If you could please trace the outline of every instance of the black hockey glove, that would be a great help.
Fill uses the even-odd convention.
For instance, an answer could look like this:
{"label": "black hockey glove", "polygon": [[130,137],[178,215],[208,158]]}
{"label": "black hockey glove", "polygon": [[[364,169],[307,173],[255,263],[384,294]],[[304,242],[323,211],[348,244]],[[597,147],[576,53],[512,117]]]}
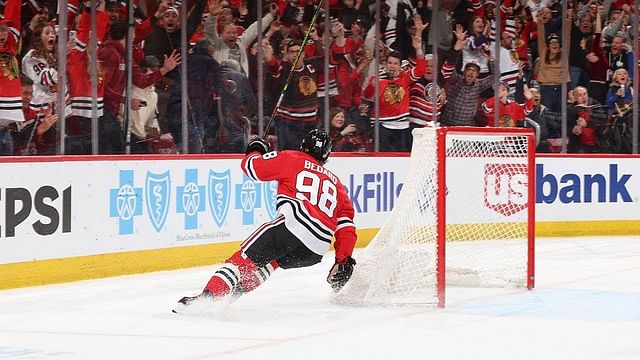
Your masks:
{"label": "black hockey glove", "polygon": [[337,292],[342,289],[349,280],[352,275],[356,262],[352,257],[348,257],[341,262],[336,261],[331,269],[327,278],[327,281],[331,286],[334,291]]}
{"label": "black hockey glove", "polygon": [[257,151],[261,153],[262,154],[264,154],[270,151],[270,147],[268,143],[263,139],[262,138],[258,138],[258,139],[251,141],[247,146],[245,154],[248,154],[253,151]]}

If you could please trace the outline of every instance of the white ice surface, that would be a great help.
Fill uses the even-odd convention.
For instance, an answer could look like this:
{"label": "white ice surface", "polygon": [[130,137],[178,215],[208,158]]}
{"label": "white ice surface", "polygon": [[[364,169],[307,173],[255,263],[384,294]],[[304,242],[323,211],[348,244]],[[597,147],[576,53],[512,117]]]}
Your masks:
{"label": "white ice surface", "polygon": [[516,289],[505,290],[449,289],[446,309],[423,306],[372,307],[366,308],[342,307],[329,302],[330,289],[324,281],[332,257],[329,253],[320,265],[305,269],[277,271],[266,284],[230,305],[214,306],[203,314],[179,315],[169,312],[181,296],[197,294],[215,270],[216,266],[12,290],[0,291],[0,359],[257,359],[350,359],[488,359],[492,360],[509,359],[640,359],[640,237],[538,239],[536,289],[532,291]]}

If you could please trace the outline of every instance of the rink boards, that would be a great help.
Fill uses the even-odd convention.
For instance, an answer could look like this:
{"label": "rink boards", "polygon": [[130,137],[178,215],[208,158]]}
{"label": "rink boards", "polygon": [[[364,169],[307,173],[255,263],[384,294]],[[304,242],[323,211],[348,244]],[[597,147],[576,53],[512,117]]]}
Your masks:
{"label": "rink boards", "polygon": [[[6,176],[0,191],[0,289],[213,264],[223,261],[258,225],[275,217],[275,184],[254,182],[241,173],[239,156],[199,155],[195,156],[85,157],[7,158],[0,165]],[[536,159],[536,236],[629,235],[640,235],[640,156],[541,156]],[[389,216],[404,185],[408,156],[401,154],[385,154],[385,156],[359,155],[335,155],[327,165],[342,181],[350,194],[355,211],[360,246],[366,245]],[[488,211],[488,222],[510,222],[509,217]],[[470,207],[483,204],[449,204],[449,211],[464,211]],[[469,186],[470,178],[449,186]]]}

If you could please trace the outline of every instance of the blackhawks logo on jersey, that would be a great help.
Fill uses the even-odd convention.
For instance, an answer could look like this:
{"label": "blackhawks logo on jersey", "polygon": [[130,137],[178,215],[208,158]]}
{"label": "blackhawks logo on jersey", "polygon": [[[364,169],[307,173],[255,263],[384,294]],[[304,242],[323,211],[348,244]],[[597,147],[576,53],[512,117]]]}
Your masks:
{"label": "blackhawks logo on jersey", "polygon": [[499,127],[505,127],[510,128],[515,126],[514,120],[513,119],[510,115],[506,114],[502,115],[501,115],[499,119]]}
{"label": "blackhawks logo on jersey", "polygon": [[396,84],[390,84],[384,89],[383,96],[385,103],[392,105],[401,102],[405,96],[405,90],[400,86]]}
{"label": "blackhawks logo on jersey", "polygon": [[301,76],[298,83],[298,88],[299,90],[302,95],[307,96],[313,95],[317,91],[317,87],[316,83],[311,77],[307,76]]}
{"label": "blackhawks logo on jersey", "polygon": [[525,43],[524,42],[520,36],[519,36],[515,38],[513,44],[514,44],[514,48],[519,49],[523,47],[524,47]]}
{"label": "blackhawks logo on jersey", "polygon": [[423,95],[426,100],[430,102],[435,98],[437,102],[438,100],[439,102],[440,91],[440,87],[432,82],[432,83],[427,84],[425,88],[424,89],[424,95]]}
{"label": "blackhawks logo on jersey", "polygon": [[7,53],[2,53],[4,54],[0,54],[0,70],[5,77],[9,80],[13,80],[19,77],[19,66],[16,57],[12,55]]}
{"label": "blackhawks logo on jersey", "polygon": [[512,63],[516,64],[519,63],[519,58],[518,54],[516,50],[510,50],[509,53],[510,57],[512,61]]}

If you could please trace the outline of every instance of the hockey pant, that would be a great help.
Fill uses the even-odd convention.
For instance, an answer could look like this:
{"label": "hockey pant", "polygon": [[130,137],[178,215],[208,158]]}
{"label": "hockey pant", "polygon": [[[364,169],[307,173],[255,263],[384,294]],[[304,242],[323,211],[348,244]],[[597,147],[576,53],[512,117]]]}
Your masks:
{"label": "hockey pant", "polygon": [[241,244],[240,250],[233,254],[220,269],[215,272],[205,287],[209,291],[216,297],[221,297],[229,294],[240,295],[253,290],[265,282],[276,269],[280,267],[285,269],[311,266],[320,262],[323,257],[311,251],[284,226],[284,217],[280,216],[272,222],[265,223]]}

